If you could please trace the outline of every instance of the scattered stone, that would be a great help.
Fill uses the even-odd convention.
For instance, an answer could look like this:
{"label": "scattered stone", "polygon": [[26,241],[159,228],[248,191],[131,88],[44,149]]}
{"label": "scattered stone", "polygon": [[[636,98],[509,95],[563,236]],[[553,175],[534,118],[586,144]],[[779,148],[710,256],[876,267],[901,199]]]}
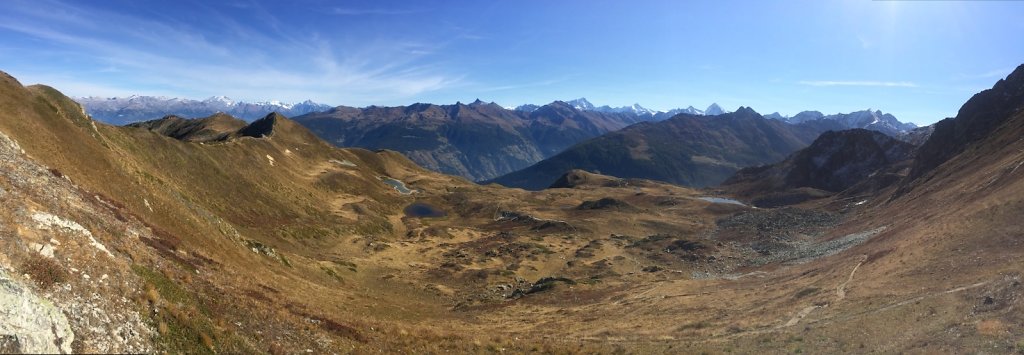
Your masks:
{"label": "scattered stone", "polygon": [[88,237],[91,245],[110,256],[111,257],[115,256],[102,244],[95,239],[90,231],[76,222],[64,219],[48,213],[42,212],[37,212],[32,215],[33,220],[37,221],[37,228],[44,230],[48,230],[52,227],[56,227],[76,232]]}

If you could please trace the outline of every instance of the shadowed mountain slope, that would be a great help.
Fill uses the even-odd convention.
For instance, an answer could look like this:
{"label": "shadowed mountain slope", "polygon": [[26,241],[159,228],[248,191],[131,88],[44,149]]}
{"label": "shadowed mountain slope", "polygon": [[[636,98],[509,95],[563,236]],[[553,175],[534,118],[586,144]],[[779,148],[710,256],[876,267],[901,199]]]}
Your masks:
{"label": "shadowed mountain slope", "polygon": [[741,108],[735,112],[714,116],[698,116],[682,114],[665,121],[639,124],[580,143],[554,156],[527,168],[489,181],[508,186],[535,190],[547,187],[569,169],[580,169],[623,178],[642,178],[698,187],[718,184],[742,167],[758,165],[780,160],[792,152],[809,144],[822,132],[838,127],[835,121],[819,120],[797,125],[791,125],[778,121],[765,119],[749,108]]}
{"label": "shadowed mountain slope", "polygon": [[920,178],[950,158],[967,150],[970,145],[977,141],[990,138],[994,131],[1007,120],[1016,116],[1024,102],[1024,65],[1020,65],[1007,78],[999,80],[992,88],[975,95],[961,107],[956,117],[946,119],[936,123],[929,139],[922,144],[919,156],[910,172],[911,179]]}
{"label": "shadowed mountain slope", "polygon": [[[801,202],[815,194],[809,191],[793,191],[787,195],[781,193],[802,188],[822,190],[825,194],[841,192],[870,178],[879,179],[888,174],[895,174],[901,164],[905,168],[915,149],[913,145],[892,138],[880,132],[861,129],[840,131],[829,131],[822,134],[809,146],[794,153],[784,160],[773,164],[742,169],[723,183],[723,188],[736,195],[744,197],[761,196],[759,201],[754,201],[755,205],[764,207],[786,202]],[[899,175],[891,175],[886,186],[899,180]]]}

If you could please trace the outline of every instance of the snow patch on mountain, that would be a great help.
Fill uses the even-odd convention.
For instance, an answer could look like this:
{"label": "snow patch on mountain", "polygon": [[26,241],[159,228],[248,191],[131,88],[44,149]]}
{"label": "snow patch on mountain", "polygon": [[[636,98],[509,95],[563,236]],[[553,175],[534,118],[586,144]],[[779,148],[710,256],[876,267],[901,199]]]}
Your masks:
{"label": "snow patch on mountain", "polygon": [[580,98],[578,99],[566,101],[566,103],[578,110],[585,111],[591,111],[595,109],[595,106],[585,98]]}
{"label": "snow patch on mountain", "polygon": [[724,114],[729,112],[727,111],[726,111],[720,107],[717,103],[713,103],[705,110],[704,111],[704,115],[719,115]]}

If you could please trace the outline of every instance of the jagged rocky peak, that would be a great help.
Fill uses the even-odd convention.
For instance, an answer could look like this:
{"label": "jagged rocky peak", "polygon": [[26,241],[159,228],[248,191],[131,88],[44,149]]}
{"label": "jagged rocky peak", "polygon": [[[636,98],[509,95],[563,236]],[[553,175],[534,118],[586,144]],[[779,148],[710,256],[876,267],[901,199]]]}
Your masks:
{"label": "jagged rocky peak", "polygon": [[227,139],[233,134],[247,125],[246,122],[224,113],[216,113],[208,117],[192,119],[184,118],[174,115],[169,115],[160,119],[133,123],[126,126],[146,129],[165,136],[184,141],[201,142],[223,141]]}
{"label": "jagged rocky peak", "polygon": [[742,106],[740,106],[735,112],[736,114],[745,116],[754,115],[760,116],[760,114],[750,107]]}
{"label": "jagged rocky peak", "polygon": [[567,101],[566,103],[575,108],[582,111],[594,110],[595,106],[585,98],[581,98]]}
{"label": "jagged rocky peak", "polygon": [[251,123],[247,126],[238,131],[239,136],[256,137],[254,138],[268,137],[273,135],[275,128],[284,117],[276,112],[272,112],[264,117]]}

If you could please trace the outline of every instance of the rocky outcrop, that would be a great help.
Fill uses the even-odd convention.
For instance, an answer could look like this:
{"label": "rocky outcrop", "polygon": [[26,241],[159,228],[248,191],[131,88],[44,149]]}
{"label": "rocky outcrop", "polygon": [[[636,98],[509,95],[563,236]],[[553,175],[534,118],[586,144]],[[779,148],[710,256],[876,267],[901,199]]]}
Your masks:
{"label": "rocky outcrop", "polygon": [[[136,353],[153,351],[152,336],[153,332],[145,322],[132,295],[143,289],[126,256],[111,250],[130,250],[126,243],[137,239],[126,237],[112,244],[105,236],[129,234],[142,238],[151,235],[146,228],[121,221],[104,206],[98,196],[87,196],[67,178],[57,171],[40,165],[27,156],[17,143],[0,132],[0,187],[0,205],[5,206],[0,213],[0,305],[0,353],[61,353],[84,352],[107,353]],[[76,221],[66,216],[74,214],[84,218]]]}
{"label": "rocky outcrop", "polygon": [[252,137],[257,138],[268,137],[274,134],[275,127],[282,118],[280,114],[274,113],[270,113],[264,117],[251,123],[248,125],[238,130],[237,135],[244,137]]}
{"label": "rocky outcrop", "polygon": [[71,344],[75,340],[66,316],[49,301],[36,295],[28,286],[22,284],[8,276],[8,272],[0,266],[0,353],[57,353],[68,354],[72,352]]}

